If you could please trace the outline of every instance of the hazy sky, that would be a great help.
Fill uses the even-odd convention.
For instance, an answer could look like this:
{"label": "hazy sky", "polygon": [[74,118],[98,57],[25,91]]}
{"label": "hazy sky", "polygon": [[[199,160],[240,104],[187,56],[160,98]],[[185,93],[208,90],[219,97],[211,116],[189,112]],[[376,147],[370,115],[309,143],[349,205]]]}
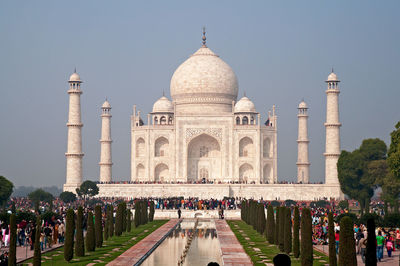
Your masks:
{"label": "hazy sky", "polygon": [[381,138],[389,145],[389,135],[400,118],[399,100],[400,96],[400,23],[399,19],[400,1],[264,1],[97,1],[0,1],[0,174],[10,179],[15,185],[60,186],[65,182],[66,125],[68,108],[67,79],[76,67],[83,81],[81,102],[83,126],[84,179],[98,180],[99,171],[100,107],[107,96],[112,106],[113,172],[115,179],[130,180],[130,117],[134,103],[146,116],[164,89],[169,97],[169,82],[174,71],[187,57],[201,46],[201,27],[207,26],[207,45],[232,67],[239,79],[239,97],[245,91],[265,120],[267,111],[276,103],[278,119],[278,179],[294,180],[296,173],[297,147],[297,106],[303,97],[310,108],[309,128],[310,144],[311,182],[324,180],[325,108],[325,80],[333,66],[341,82],[340,104],[342,149],[352,150],[359,146],[363,138]]}

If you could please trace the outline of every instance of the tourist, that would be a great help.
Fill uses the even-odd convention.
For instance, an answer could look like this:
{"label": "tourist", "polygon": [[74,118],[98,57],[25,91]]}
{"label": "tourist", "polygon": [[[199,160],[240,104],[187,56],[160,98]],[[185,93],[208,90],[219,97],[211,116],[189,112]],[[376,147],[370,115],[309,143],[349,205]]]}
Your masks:
{"label": "tourist", "polygon": [[367,231],[364,231],[363,236],[359,241],[361,257],[364,264],[365,262],[366,249],[367,243]]}
{"label": "tourist", "polygon": [[277,254],[273,259],[274,266],[291,266],[291,261],[290,257],[286,254]]}
{"label": "tourist", "polygon": [[385,238],[382,235],[382,231],[379,230],[378,233],[377,237],[376,235],[377,247],[377,258],[379,262],[380,262],[383,257],[383,250],[384,242]]}
{"label": "tourist", "polygon": [[339,252],[339,235],[340,231],[338,230],[336,230],[335,235],[336,250],[336,254],[340,253]]}
{"label": "tourist", "polygon": [[40,243],[41,251],[44,251],[45,245],[45,232],[44,234],[43,230],[41,230],[40,237]]}
{"label": "tourist", "polygon": [[396,243],[395,247],[398,248],[400,248],[400,230],[398,227],[396,230]]}
{"label": "tourist", "polygon": [[389,234],[388,234],[385,241],[386,241],[386,250],[387,248],[388,257],[391,257],[394,245],[393,244],[393,237]]}
{"label": "tourist", "polygon": [[178,212],[178,219],[181,219],[181,209],[179,207]]}

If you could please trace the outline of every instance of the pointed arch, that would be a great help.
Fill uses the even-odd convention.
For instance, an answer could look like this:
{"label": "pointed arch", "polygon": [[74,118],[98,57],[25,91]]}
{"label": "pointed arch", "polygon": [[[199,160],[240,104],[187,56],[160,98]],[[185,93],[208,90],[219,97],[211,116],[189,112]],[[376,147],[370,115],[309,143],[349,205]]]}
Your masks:
{"label": "pointed arch", "polygon": [[145,177],[145,169],[144,165],[140,163],[140,165],[139,163],[136,167],[136,178],[140,180],[143,180]]}
{"label": "pointed arch", "polygon": [[253,140],[249,137],[243,137],[239,142],[239,157],[253,157],[254,155],[254,149]]}
{"label": "pointed arch", "polygon": [[143,138],[141,137],[136,140],[136,157],[144,157],[145,155],[145,142]]}
{"label": "pointed arch", "polygon": [[162,182],[169,181],[169,169],[167,165],[163,163],[159,163],[155,168],[154,173],[154,181],[157,182]]}
{"label": "pointed arch", "polygon": [[247,183],[252,181],[253,179],[253,168],[250,164],[246,163],[242,165],[241,165],[239,169],[239,182],[243,183]]}
{"label": "pointed arch", "polygon": [[270,137],[269,139],[268,137],[263,140],[263,157],[266,158],[271,158],[272,156],[272,147]]}
{"label": "pointed arch", "polygon": [[272,172],[272,168],[270,164],[266,164],[265,166],[264,164],[263,171],[263,183],[265,184],[269,183],[273,183]]}
{"label": "pointed arch", "polygon": [[155,147],[154,156],[157,157],[161,157],[168,156],[169,144],[169,142],[167,138],[163,137],[159,137],[155,142]]}

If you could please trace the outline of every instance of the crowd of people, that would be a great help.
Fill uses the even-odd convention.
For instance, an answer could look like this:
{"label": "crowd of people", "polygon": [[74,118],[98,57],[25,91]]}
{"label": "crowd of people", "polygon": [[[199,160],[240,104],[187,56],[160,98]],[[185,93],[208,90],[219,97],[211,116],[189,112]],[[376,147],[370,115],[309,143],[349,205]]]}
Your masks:
{"label": "crowd of people", "polygon": [[[26,198],[12,198],[7,207],[10,209],[13,204],[19,212],[44,212],[52,208],[53,217],[41,221],[40,248],[44,250],[51,248],[53,244],[63,243],[65,231],[65,218],[67,209],[87,205],[87,201],[79,199],[71,203],[65,203],[59,199],[54,199],[52,204],[41,202],[39,206],[39,210],[35,210],[33,202]],[[167,210],[185,210],[217,210],[220,218],[224,217],[224,210],[232,210],[241,209],[242,198],[207,199],[174,197],[167,198],[147,198],[145,200],[154,202],[154,207],[160,211]],[[338,208],[337,202],[327,200],[328,205],[325,207],[317,207],[312,205],[311,202],[291,202],[300,207],[300,211],[305,206],[310,207],[312,218],[312,240],[314,245],[327,245],[329,241],[328,234],[328,213],[332,211],[335,217],[348,211]],[[389,258],[394,250],[400,248],[400,232],[398,228],[393,229],[389,228],[376,228],[377,244],[377,258],[381,260],[385,252]],[[35,219],[18,221],[17,228],[17,246],[27,247],[33,250],[36,228]],[[0,262],[5,261],[8,255],[5,248],[9,245],[10,237],[10,232],[8,221],[0,221],[0,249],[4,252],[0,253]],[[367,233],[365,224],[354,224],[354,231],[357,247],[357,251],[364,259],[366,245]],[[108,205],[116,206],[123,199],[117,198],[96,198],[95,203],[101,203],[104,209]],[[372,202],[371,210],[378,214],[382,214],[381,202]],[[334,227],[335,235],[335,239],[337,251],[340,241],[339,237],[340,227],[336,222]],[[129,199],[127,202],[128,208],[134,208],[136,199]],[[266,208],[269,204],[278,203],[272,201],[260,200]],[[358,203],[354,201],[349,201],[350,206],[355,207]],[[87,206],[84,210],[85,217],[91,208]],[[288,204],[289,202],[282,201],[277,204]],[[85,231],[86,224],[83,224]]]}

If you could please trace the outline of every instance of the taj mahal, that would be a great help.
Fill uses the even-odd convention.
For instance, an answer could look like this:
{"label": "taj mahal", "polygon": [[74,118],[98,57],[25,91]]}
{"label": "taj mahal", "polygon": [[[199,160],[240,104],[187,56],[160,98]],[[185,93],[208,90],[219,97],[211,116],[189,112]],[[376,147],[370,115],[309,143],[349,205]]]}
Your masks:
{"label": "taj mahal", "polygon": [[[134,104],[131,118],[131,174],[129,182],[113,182],[112,173],[111,104],[106,100],[101,107],[101,150],[99,168],[99,196],[132,198],[139,197],[173,197],[177,196],[207,198],[240,197],[270,200],[312,200],[326,198],[344,198],[338,181],[336,164],[340,154],[339,89],[337,76],[332,70],[327,79],[326,131],[325,168],[325,184],[309,184],[308,131],[308,106],[303,100],[298,107],[298,137],[297,184],[282,184],[278,183],[277,154],[277,139],[278,131],[277,116],[274,105],[263,122],[253,103],[246,95],[238,99],[239,87],[237,78],[232,68],[207,46],[204,30],[200,48],[178,67],[172,76],[170,84],[170,100],[164,95],[155,102],[151,113],[144,117]],[[75,191],[83,181],[82,170],[82,161],[83,157],[81,132],[82,128],[80,99],[82,92],[82,81],[76,70],[69,78],[69,97],[68,136],[66,158],[66,181],[64,191]]]}

